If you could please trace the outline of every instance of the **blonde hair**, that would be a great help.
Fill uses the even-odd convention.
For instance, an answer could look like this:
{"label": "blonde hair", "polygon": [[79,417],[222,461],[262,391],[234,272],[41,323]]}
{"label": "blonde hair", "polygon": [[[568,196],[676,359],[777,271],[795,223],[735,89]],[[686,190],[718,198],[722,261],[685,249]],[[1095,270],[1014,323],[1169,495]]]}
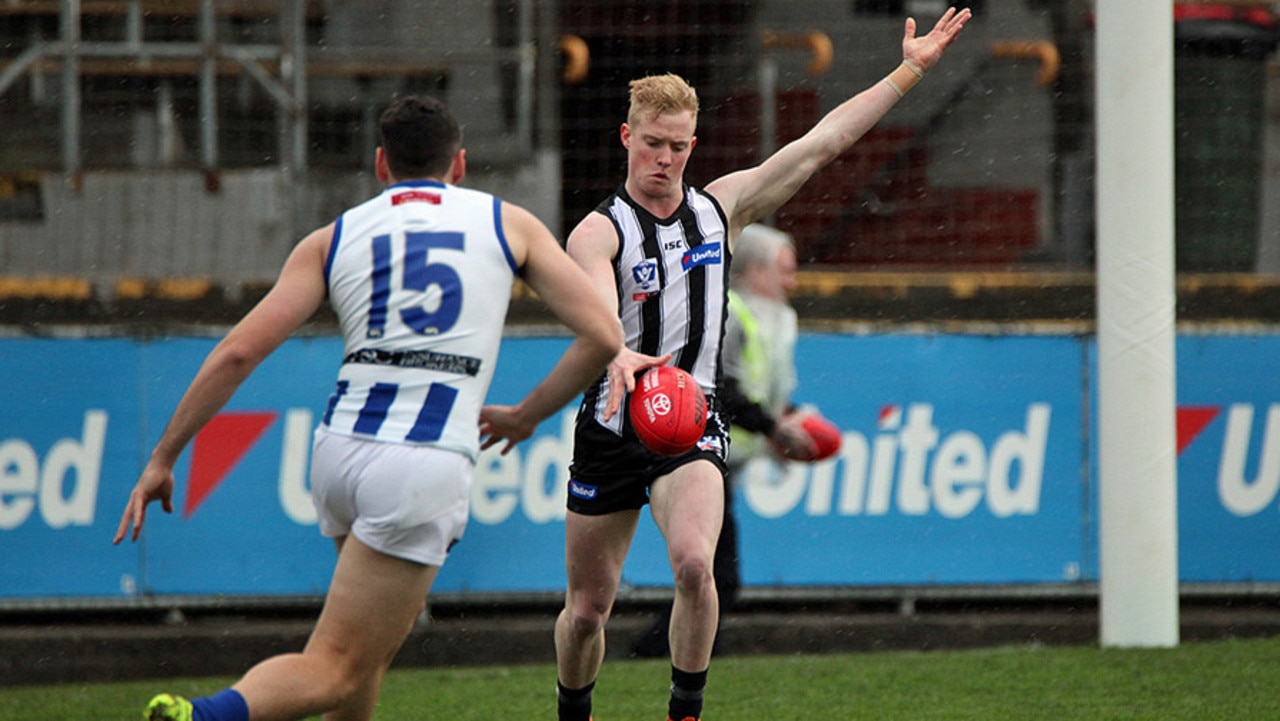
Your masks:
{"label": "blonde hair", "polygon": [[664,114],[691,111],[696,122],[698,111],[698,100],[696,92],[684,79],[674,74],[665,74],[637,79],[630,82],[630,106],[627,118],[628,124],[634,124],[644,114],[651,118]]}

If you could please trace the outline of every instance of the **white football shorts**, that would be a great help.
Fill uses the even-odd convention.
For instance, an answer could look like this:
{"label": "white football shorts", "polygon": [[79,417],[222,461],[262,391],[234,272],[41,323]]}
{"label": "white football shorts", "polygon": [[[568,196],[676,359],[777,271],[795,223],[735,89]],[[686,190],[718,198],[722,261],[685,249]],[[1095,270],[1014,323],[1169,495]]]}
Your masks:
{"label": "white football shorts", "polygon": [[330,432],[322,425],[315,431],[311,464],[311,494],[322,535],[332,538],[352,534],[367,546],[385,554],[428,565],[441,566],[453,544],[462,538],[469,514],[469,494],[475,464],[464,454],[427,446],[390,443],[352,437]]}

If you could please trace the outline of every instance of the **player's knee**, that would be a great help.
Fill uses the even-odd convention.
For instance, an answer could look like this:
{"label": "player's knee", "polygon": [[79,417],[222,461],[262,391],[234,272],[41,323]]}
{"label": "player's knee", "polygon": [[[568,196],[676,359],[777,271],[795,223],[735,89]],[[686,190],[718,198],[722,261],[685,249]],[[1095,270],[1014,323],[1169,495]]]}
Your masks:
{"label": "player's knee", "polygon": [[609,605],[590,599],[580,599],[568,605],[565,611],[565,619],[572,635],[579,637],[587,637],[595,635],[606,625],[610,611]]}
{"label": "player's knee", "polygon": [[344,705],[354,697],[361,685],[361,680],[357,676],[360,671],[340,658],[326,658],[323,663],[310,669],[311,687],[321,694],[320,705],[331,709]]}
{"label": "player's knee", "polygon": [[[324,695],[323,704],[326,708],[337,708],[352,700],[373,677],[381,672],[377,663],[383,659],[356,652],[352,647],[326,647],[318,644],[319,648],[311,648],[305,653],[314,660],[308,671],[313,681],[312,687]],[[385,660],[389,666],[391,655]]]}
{"label": "player's knee", "polygon": [[363,679],[357,678],[355,672],[349,672],[338,679],[333,689],[336,699],[335,708],[347,705],[351,701],[355,698],[357,694],[363,686]]}
{"label": "player's knee", "polygon": [[713,583],[712,572],[712,563],[710,558],[701,554],[682,554],[673,558],[673,566],[674,582],[677,588],[686,591],[695,591],[700,590],[709,584]]}

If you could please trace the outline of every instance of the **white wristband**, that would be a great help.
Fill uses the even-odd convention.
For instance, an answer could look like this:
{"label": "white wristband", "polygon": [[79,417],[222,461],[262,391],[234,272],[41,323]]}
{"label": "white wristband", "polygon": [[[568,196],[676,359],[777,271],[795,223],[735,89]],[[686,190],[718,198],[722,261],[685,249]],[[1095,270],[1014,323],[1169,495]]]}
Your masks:
{"label": "white wristband", "polygon": [[887,76],[881,80],[886,84],[895,92],[899,99],[906,97],[904,91]]}
{"label": "white wristband", "polygon": [[908,60],[904,59],[902,63],[905,66],[917,76],[918,78],[923,79],[925,75],[924,71]]}

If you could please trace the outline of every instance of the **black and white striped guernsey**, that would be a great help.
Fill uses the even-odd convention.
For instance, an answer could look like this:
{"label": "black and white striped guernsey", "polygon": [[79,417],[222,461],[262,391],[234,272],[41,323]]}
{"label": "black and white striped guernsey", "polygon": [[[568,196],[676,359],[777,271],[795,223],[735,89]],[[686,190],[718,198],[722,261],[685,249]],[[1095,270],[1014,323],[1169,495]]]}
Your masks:
{"label": "black and white striped guernsey", "polygon": [[[669,218],[657,218],[631,199],[622,187],[595,209],[610,219],[617,232],[620,248],[612,261],[626,346],[638,352],[655,356],[672,353],[672,364],[690,372],[708,395],[714,393],[720,372],[719,358],[726,315],[729,259],[726,216],[716,200],[705,191],[685,185],[683,202]],[[601,378],[589,391],[584,401],[595,406],[597,421],[601,417],[607,396],[607,378]],[[620,427],[621,413],[605,425]]]}

